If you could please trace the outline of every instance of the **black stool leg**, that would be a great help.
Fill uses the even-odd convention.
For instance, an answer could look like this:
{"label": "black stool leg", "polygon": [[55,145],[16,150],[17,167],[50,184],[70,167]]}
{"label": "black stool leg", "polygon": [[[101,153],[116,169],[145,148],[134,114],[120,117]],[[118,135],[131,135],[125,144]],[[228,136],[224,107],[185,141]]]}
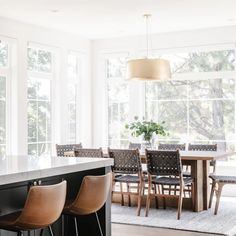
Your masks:
{"label": "black stool leg", "polygon": [[100,223],[100,222],[96,211],[95,213],[96,217],[99,228],[101,236],[103,236],[103,234]]}
{"label": "black stool leg", "polygon": [[51,226],[49,225],[48,227],[50,235],[51,236],[53,236],[53,232]]}
{"label": "black stool leg", "polygon": [[43,236],[44,229],[41,229],[40,232],[40,236]]}
{"label": "black stool leg", "polygon": [[21,231],[20,230],[17,234],[17,236],[23,236],[23,232]]}
{"label": "black stool leg", "polygon": [[78,228],[77,219],[78,218],[74,217],[74,221],[75,227],[76,236],[78,236]]}

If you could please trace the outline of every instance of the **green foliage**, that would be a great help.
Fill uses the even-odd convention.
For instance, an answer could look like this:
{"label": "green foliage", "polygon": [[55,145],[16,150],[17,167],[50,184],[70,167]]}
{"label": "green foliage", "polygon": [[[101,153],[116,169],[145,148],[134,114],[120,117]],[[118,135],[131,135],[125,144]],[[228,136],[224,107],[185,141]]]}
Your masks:
{"label": "green foliage", "polygon": [[137,137],[143,135],[145,141],[151,142],[149,141],[153,138],[153,134],[164,136],[167,136],[168,134],[166,130],[163,125],[165,123],[164,121],[159,124],[151,120],[149,121],[142,120],[144,121],[138,121],[138,117],[134,117],[134,119],[135,121],[129,124],[126,124],[125,128],[131,130],[131,135],[135,137]]}

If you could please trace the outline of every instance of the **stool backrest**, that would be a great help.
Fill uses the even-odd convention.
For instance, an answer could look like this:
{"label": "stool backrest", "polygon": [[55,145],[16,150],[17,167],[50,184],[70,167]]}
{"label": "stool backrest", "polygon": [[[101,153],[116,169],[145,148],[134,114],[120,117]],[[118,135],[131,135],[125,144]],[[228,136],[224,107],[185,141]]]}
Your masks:
{"label": "stool backrest", "polygon": [[146,149],[147,166],[148,173],[152,175],[165,176],[172,176],[170,175],[178,176],[182,176],[182,166],[180,157],[179,150],[173,151],[166,151],[152,150],[148,150]]}
{"label": "stool backrest", "polygon": [[58,184],[43,186],[34,186],[30,188],[24,207],[20,216],[18,217],[17,222],[18,224],[27,225],[36,225],[43,228],[55,222],[60,216],[64,206],[66,197],[66,180]]}
{"label": "stool backrest", "polygon": [[103,153],[102,148],[97,149],[93,149],[79,148],[74,148],[74,156],[77,157],[101,157],[99,158],[103,157]]}
{"label": "stool backrest", "polygon": [[107,201],[108,195],[111,192],[112,175],[111,173],[107,173],[109,174],[98,176],[85,176],[83,179],[81,186],[76,198],[69,208],[76,213],[81,215],[85,215],[93,213],[99,211],[105,203]]}

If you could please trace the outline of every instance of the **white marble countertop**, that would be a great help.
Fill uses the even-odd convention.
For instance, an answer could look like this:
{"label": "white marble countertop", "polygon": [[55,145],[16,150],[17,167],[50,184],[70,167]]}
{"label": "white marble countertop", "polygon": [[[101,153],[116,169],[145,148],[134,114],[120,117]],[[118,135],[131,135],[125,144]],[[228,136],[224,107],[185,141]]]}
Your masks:
{"label": "white marble countertop", "polygon": [[70,173],[99,168],[105,167],[113,165],[113,159],[107,158],[87,158],[65,157],[57,157],[43,156],[39,157],[25,156],[8,156],[4,157],[0,157],[0,185],[3,185],[13,183],[43,178],[47,177],[60,175]]}

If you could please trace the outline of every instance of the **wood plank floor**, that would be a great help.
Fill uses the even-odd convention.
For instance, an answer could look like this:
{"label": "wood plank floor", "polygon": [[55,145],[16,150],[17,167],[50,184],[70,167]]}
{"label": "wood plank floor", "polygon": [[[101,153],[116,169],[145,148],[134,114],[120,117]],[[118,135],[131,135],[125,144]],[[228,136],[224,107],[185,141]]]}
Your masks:
{"label": "wood plank floor", "polygon": [[112,236],[157,236],[213,236],[217,234],[208,234],[192,232],[187,231],[173,230],[159,228],[147,227],[130,225],[118,224],[112,224]]}

